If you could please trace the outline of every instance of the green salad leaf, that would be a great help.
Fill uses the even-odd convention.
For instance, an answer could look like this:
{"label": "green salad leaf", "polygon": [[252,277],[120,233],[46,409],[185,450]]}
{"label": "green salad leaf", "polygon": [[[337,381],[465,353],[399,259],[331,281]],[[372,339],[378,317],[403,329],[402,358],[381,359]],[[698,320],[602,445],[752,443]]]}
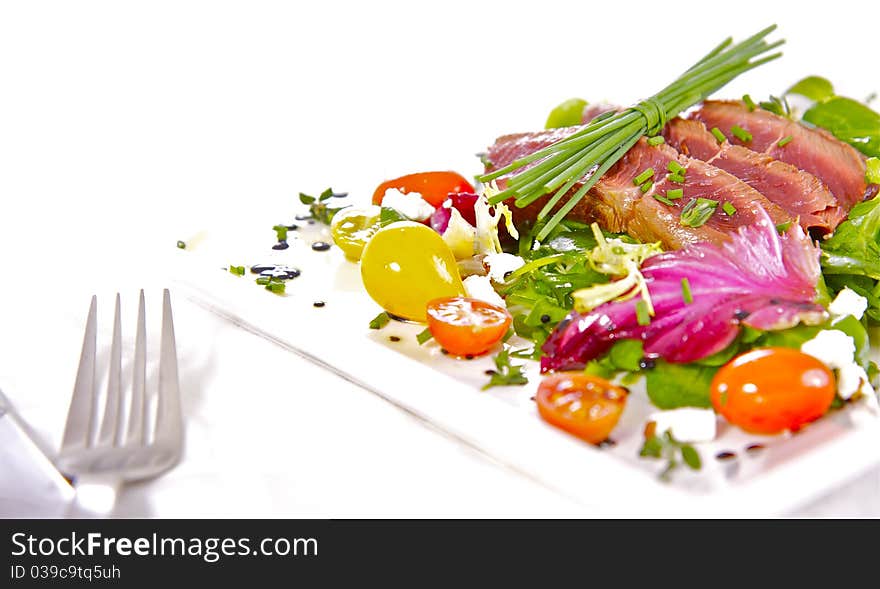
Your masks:
{"label": "green salad leaf", "polygon": [[805,97],[815,102],[821,102],[834,96],[834,91],[833,86],[830,81],[822,77],[816,76],[809,76],[796,83],[786,91],[785,95],[796,94]]}
{"label": "green salad leaf", "polygon": [[832,237],[820,243],[821,250],[821,262],[825,283],[832,296],[847,286],[869,301],[868,316],[873,322],[880,322],[880,261],[880,196],[873,199],[856,205],[850,212],[847,220],[840,224]]}
{"label": "green salad leaf", "polygon": [[648,397],[655,406],[661,409],[672,409],[682,407],[695,407],[706,408],[711,407],[710,394],[710,388],[711,382],[718,368],[695,363],[689,364],[677,364],[656,360],[653,368],[645,371],[646,385]]}

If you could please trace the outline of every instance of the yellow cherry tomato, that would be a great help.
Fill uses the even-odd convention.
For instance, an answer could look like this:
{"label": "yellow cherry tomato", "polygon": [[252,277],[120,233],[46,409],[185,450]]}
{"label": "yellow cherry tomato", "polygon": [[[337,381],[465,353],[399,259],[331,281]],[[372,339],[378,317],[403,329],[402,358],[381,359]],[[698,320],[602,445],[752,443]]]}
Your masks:
{"label": "yellow cherry tomato", "polygon": [[340,211],[334,216],[330,227],[333,241],[343,252],[348,259],[355,261],[359,260],[366,244],[379,228],[381,208],[377,206],[370,206],[363,208],[347,208]]}
{"label": "yellow cherry tomato", "polygon": [[453,255],[449,247],[438,233],[425,225],[409,221],[399,221],[386,226],[375,233],[364,248],[361,261],[361,274],[365,288],[370,296],[389,313],[408,319],[423,322],[427,321],[426,306],[429,301],[443,297],[465,296],[465,290]]}

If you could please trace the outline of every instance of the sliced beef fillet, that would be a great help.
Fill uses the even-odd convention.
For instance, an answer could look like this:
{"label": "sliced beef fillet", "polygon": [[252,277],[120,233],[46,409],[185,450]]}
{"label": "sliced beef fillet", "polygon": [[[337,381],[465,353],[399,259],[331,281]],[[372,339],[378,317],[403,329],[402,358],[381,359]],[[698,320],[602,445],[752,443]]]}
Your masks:
{"label": "sliced beef fillet", "polygon": [[[568,217],[587,222],[597,221],[604,229],[615,232],[625,232],[645,242],[660,241],[667,250],[702,241],[721,242],[727,240],[727,234],[738,226],[751,224],[757,221],[760,207],[765,209],[775,223],[791,221],[793,217],[754,189],[726,172],[704,162],[681,155],[669,145],[649,146],[643,138],[606,173],[570,213]],[[581,126],[542,132],[501,137],[488,151],[489,169],[497,169],[577,131]],[[707,222],[699,227],[686,227],[680,223],[680,210],[692,200],[699,197],[717,200],[720,206]],[[545,196],[527,207],[520,209],[510,203],[517,222],[525,220],[533,221],[550,196]],[[644,194],[633,179],[649,168],[655,171],[653,188]],[[675,159],[686,171],[684,184],[675,184],[668,178],[667,167]],[[682,189],[684,195],[669,205],[655,199],[654,195],[665,196],[668,190]],[[725,202],[730,202],[736,209],[736,214],[728,215],[720,207]],[[581,184],[576,184],[568,196],[577,191]],[[503,176],[498,186],[505,185]]]}
{"label": "sliced beef fillet", "polygon": [[[733,144],[745,146],[754,151],[763,153],[774,159],[790,164],[815,176],[825,184],[836,198],[845,214],[857,203],[877,193],[877,185],[867,185],[865,178],[865,157],[853,147],[839,140],[826,131],[807,127],[799,123],[759,108],[752,111],[741,101],[707,101],[691,114],[691,118],[701,121],[710,129],[717,127]],[[736,137],[730,130],[735,124],[752,135],[750,140],[744,141]],[[788,136],[792,138],[780,147],[779,142]]]}
{"label": "sliced beef fillet", "polygon": [[822,235],[832,232],[847,213],[839,207],[834,196],[822,181],[811,174],[785,162],[774,159],[765,153],[759,153],[741,145],[734,145],[727,141],[720,143],[701,121],[676,118],[669,122],[663,132],[665,139],[683,154],[707,162],[732,174],[763,194],[768,199],[798,218],[803,228]]}

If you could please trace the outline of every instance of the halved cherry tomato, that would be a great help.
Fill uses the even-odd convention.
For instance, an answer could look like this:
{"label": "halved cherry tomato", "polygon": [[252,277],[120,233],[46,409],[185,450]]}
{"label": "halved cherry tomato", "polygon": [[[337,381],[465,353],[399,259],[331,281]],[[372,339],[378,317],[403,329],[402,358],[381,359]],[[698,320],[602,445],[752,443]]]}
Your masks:
{"label": "halved cherry tomato", "polygon": [[385,194],[386,190],[394,188],[403,193],[416,192],[420,193],[423,199],[435,207],[439,207],[450,193],[474,192],[474,188],[466,179],[456,172],[448,171],[433,171],[406,175],[392,180],[385,181],[376,188],[372,200],[373,204],[381,204]]}
{"label": "halved cherry tomato", "polygon": [[539,414],[547,422],[593,444],[597,444],[607,439],[620,417],[625,406],[628,394],[627,390],[599,377],[579,372],[560,372],[545,377],[539,386],[536,398]]}
{"label": "halved cherry tomato", "polygon": [[711,385],[711,399],[715,410],[724,416],[727,421],[751,433],[766,434],[776,434],[786,430],[795,431],[826,413],[835,397],[835,378],[829,368],[819,360],[796,349],[784,348],[760,348],[740,355],[721,368],[716,374]]}
{"label": "halved cherry tomato", "polygon": [[451,354],[459,356],[475,356],[485,353],[504,337],[512,321],[510,313],[504,308],[476,299],[464,297],[452,297],[432,300],[427,305],[427,315],[428,327],[435,340]]}

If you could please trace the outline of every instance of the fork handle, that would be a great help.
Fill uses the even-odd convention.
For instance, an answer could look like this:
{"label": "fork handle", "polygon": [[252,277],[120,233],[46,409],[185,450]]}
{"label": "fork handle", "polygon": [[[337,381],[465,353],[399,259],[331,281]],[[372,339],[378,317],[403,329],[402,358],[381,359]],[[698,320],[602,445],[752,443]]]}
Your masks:
{"label": "fork handle", "polygon": [[80,477],[74,483],[75,495],[68,506],[65,517],[76,519],[101,519],[110,517],[114,509],[118,492],[122,482],[119,478],[99,477]]}

